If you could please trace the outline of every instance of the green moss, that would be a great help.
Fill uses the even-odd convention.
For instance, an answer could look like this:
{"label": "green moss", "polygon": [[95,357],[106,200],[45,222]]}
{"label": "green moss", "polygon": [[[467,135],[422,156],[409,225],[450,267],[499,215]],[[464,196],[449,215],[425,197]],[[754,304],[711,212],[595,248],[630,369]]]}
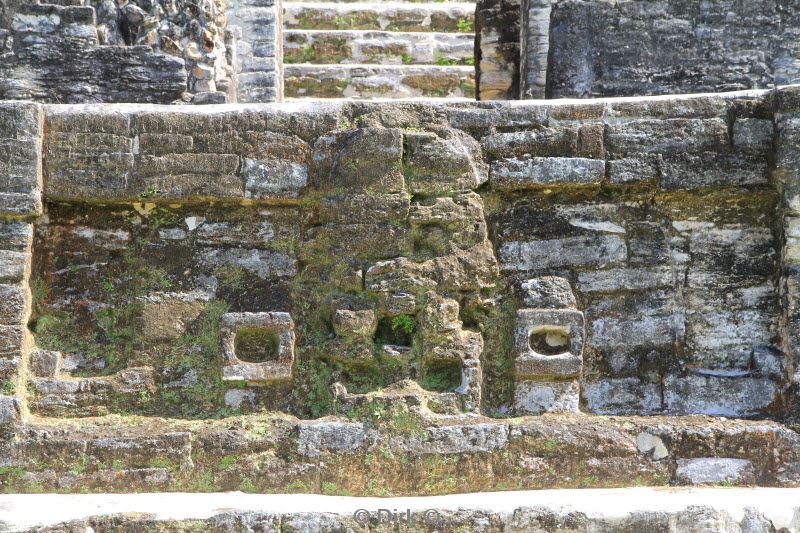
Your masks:
{"label": "green moss", "polygon": [[217,279],[220,284],[221,288],[226,288],[235,291],[243,290],[246,277],[246,272],[241,266],[233,264],[225,264],[215,267],[212,273]]}
{"label": "green moss", "polygon": [[241,481],[239,486],[239,490],[246,493],[252,493],[256,492],[255,486],[252,480],[246,478]]}
{"label": "green moss", "polygon": [[239,458],[239,454],[229,454],[231,455],[226,455],[221,458],[218,464],[218,470],[223,471],[228,470]]}
{"label": "green moss", "polygon": [[326,481],[322,481],[321,486],[321,493],[328,495],[346,496],[350,496],[353,494],[351,492],[343,488],[332,482]]}
{"label": "green moss", "polygon": [[300,480],[294,480],[286,485],[284,492],[289,493],[308,493],[312,492],[312,488],[307,482]]}
{"label": "green moss", "polygon": [[391,429],[396,433],[409,436],[425,437],[427,434],[424,423],[419,417],[408,411],[398,411],[392,414],[390,425]]}
{"label": "green moss", "polygon": [[16,391],[16,385],[14,381],[10,379],[5,379],[7,380],[0,381],[0,394],[7,395],[13,395]]}
{"label": "green moss", "polygon": [[461,384],[461,361],[449,361],[447,362],[431,362],[426,365],[423,380],[423,388],[433,391],[447,392],[451,392]]}
{"label": "green moss", "polygon": [[176,389],[159,389],[160,403],[170,415],[186,418],[224,417],[230,412],[224,408],[223,394],[227,387],[222,382],[219,369],[218,348],[221,317],[228,309],[228,304],[216,299],[206,303],[203,311],[187,332],[170,345],[162,363],[164,370],[171,375],[180,376],[191,370],[197,374],[197,382],[194,386]]}

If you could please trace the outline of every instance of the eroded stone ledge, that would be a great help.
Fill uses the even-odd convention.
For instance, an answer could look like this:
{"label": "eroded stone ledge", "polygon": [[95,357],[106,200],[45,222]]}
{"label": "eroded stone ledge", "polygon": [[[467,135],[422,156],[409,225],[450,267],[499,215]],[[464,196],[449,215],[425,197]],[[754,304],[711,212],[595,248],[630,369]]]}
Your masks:
{"label": "eroded stone ledge", "polygon": [[[6,511],[0,531],[33,531],[45,533],[90,528],[96,531],[118,528],[147,532],[181,531],[225,533],[244,530],[272,532],[353,531],[468,531],[515,533],[534,531],[553,533],[562,531],[616,533],[632,531],[706,531],[718,533],[763,533],[796,531],[798,527],[798,489],[668,489],[633,488],[629,489],[563,490],[464,494],[439,497],[393,498],[350,498],[310,495],[247,495],[239,493],[66,496],[55,495],[1,496],[0,505]],[[46,517],[38,511],[43,508],[50,509]]]}

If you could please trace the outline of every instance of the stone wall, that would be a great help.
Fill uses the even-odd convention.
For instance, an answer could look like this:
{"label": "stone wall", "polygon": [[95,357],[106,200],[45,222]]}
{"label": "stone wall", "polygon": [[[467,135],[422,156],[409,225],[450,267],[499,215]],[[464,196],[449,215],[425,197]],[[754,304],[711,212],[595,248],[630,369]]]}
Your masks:
{"label": "stone wall", "polygon": [[[5,286],[2,428],[15,437],[0,444],[1,476],[7,491],[43,488],[302,491],[360,494],[439,492],[556,486],[625,485],[638,475],[644,484],[691,483],[680,465],[712,456],[730,461],[738,483],[797,484],[799,438],[787,425],[795,419],[797,361],[795,242],[798,90],[786,89],[707,96],[560,102],[471,103],[419,102],[197,107],[1,104],[0,123]],[[770,420],[761,422],[685,417],[693,414]]]}
{"label": "stone wall", "polygon": [[198,104],[235,102],[240,91],[244,102],[281,100],[280,4],[259,2],[246,5],[242,2],[168,0],[120,2],[112,0],[83,0],[53,3],[4,3],[0,18],[0,98],[32,100],[57,103],[124,102],[147,103],[193,103]]}
{"label": "stone wall", "polygon": [[481,100],[502,100],[515,99],[519,93],[520,69],[520,2],[516,0],[507,1],[485,0],[477,3],[475,24],[476,34],[475,50],[476,56],[476,99]]}
{"label": "stone wall", "polygon": [[[756,1],[752,2],[685,0],[666,2],[654,0],[523,0],[518,19],[522,29],[520,39],[520,91],[513,97],[528,98],[543,98],[623,96],[712,92],[771,87],[795,83],[800,79],[799,51],[796,37],[800,28],[800,12],[795,4],[788,2]],[[510,26],[501,20],[513,15],[515,7],[489,14],[505,27]],[[510,57],[499,70],[511,69],[515,59]],[[479,45],[482,55],[492,55],[492,44],[488,42],[488,53]],[[489,73],[493,73],[499,67],[488,64]]]}
{"label": "stone wall", "polygon": [[234,33],[236,56],[235,65],[237,85],[237,101],[242,103],[283,101],[283,9],[281,0],[229,0],[227,4],[228,23]]}

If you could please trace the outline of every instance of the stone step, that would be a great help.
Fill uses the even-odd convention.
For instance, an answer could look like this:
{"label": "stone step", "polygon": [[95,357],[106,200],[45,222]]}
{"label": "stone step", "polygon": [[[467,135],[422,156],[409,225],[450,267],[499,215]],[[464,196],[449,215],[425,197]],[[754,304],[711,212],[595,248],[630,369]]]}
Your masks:
{"label": "stone step", "polygon": [[433,3],[400,3],[396,2],[350,3],[299,2],[284,4],[284,30],[373,30],[399,32],[449,32],[473,35],[475,5],[471,3],[457,2]]}
{"label": "stone step", "polygon": [[440,66],[469,65],[474,64],[474,38],[473,34],[430,32],[432,33],[409,32],[314,30],[289,30],[284,33],[284,63],[344,64],[348,63],[396,65],[408,64],[413,65],[427,64]]}
{"label": "stone step", "polygon": [[284,88],[286,97],[309,98],[357,98],[361,99],[380,98],[438,97],[461,97],[474,98],[474,66],[393,65],[327,65],[291,64],[284,67]]}
{"label": "stone step", "polygon": [[[417,4],[430,3],[430,0],[374,0],[370,3],[380,3],[378,4],[394,3]],[[334,4],[339,3],[363,3],[365,0],[316,0],[317,2],[322,3]],[[435,3],[468,3],[474,6],[478,0],[435,0]],[[288,1],[283,1],[284,6],[288,4],[297,3],[303,0],[292,0]]]}
{"label": "stone step", "polygon": [[[537,531],[713,531],[717,533],[785,531],[797,531],[797,518],[800,514],[800,489],[794,488],[629,488],[553,490],[472,493],[441,496],[368,498],[299,494],[185,493],[101,494],[0,494],[4,531],[68,531],[153,530],[166,531],[202,530],[213,533],[235,530],[233,524],[244,524],[247,531],[376,531],[369,524],[377,524],[381,531],[398,530],[417,531],[484,531],[488,522],[494,531],[522,532]],[[407,527],[402,526],[410,515]]]}

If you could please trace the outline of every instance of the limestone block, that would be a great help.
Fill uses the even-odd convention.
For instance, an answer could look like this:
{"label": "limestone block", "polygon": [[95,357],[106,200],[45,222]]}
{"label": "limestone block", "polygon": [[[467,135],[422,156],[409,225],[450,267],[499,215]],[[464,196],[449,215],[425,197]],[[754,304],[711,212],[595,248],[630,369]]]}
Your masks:
{"label": "limestone block", "polygon": [[773,120],[754,118],[737,118],[733,124],[733,145],[739,147],[751,150],[759,149],[764,150],[771,148],[773,144],[774,128]]}
{"label": "limestone block", "polygon": [[357,221],[362,224],[367,224],[405,221],[408,217],[410,200],[406,194],[350,194],[346,195],[330,195],[323,197],[321,204],[318,209],[318,215],[322,223],[330,223],[347,224]]}
{"label": "limestone block", "polygon": [[638,154],[631,158],[629,153],[629,157],[609,161],[608,178],[609,183],[615,185],[634,185],[646,183],[658,183],[660,176],[661,155],[657,154]]}
{"label": "limestone block", "polygon": [[614,415],[631,414],[655,414],[662,410],[661,387],[656,383],[651,383],[636,377],[593,380],[584,383],[582,392],[589,412],[599,414]]}
{"label": "limestone block", "polygon": [[514,331],[515,375],[517,379],[533,377],[550,376],[569,377],[578,375],[581,370],[584,338],[584,317],[582,312],[574,310],[536,309],[523,309],[517,311],[517,319]]}
{"label": "limestone block", "polygon": [[333,323],[333,327],[337,336],[348,338],[359,337],[371,337],[374,333],[377,326],[377,322],[374,310],[363,310],[355,311],[344,309],[338,309],[334,312]]}
{"label": "limestone block", "polygon": [[515,190],[553,186],[586,186],[599,185],[605,178],[605,161],[584,158],[540,157],[535,157],[528,159],[506,159],[494,162],[491,168],[491,178],[492,186],[499,190]]}
{"label": "limestone block", "polygon": [[622,268],[581,272],[578,277],[578,286],[580,291],[584,293],[603,292],[611,292],[621,290],[635,290],[660,288],[673,286],[675,283],[673,270],[671,266],[662,266],[658,267]]}
{"label": "limestone block", "polygon": [[718,483],[751,484],[755,482],[755,471],[751,461],[744,459],[717,457],[703,457],[692,459],[678,459],[675,474],[677,481],[686,485],[716,484]]}
{"label": "limestone block", "polygon": [[61,371],[62,359],[62,354],[57,351],[53,351],[37,349],[30,354],[29,366],[34,376],[41,377],[55,377]]}
{"label": "limestone block", "polygon": [[29,293],[21,283],[14,285],[0,285],[0,324],[21,324],[25,322],[29,311],[30,299]]}
{"label": "limestone block", "polygon": [[715,416],[740,417],[754,416],[765,413],[778,396],[778,389],[775,382],[768,379],[753,377],[726,377],[690,375],[685,377],[669,376],[664,380],[664,400],[666,411],[675,414],[705,414]]}
{"label": "limestone block", "polygon": [[640,453],[650,455],[654,460],[659,461],[668,457],[670,453],[659,436],[651,434],[647,432],[641,432],[636,439],[636,446]]}
{"label": "limestone block", "polygon": [[565,158],[580,157],[596,159],[603,159],[605,154],[603,146],[603,124],[582,124],[581,125],[567,124],[532,130],[496,133],[488,135],[481,140],[482,147],[487,156],[494,159],[509,158],[522,158],[526,156],[541,157],[561,157]]}
{"label": "limestone block", "polygon": [[606,125],[606,147],[611,155],[623,156],[629,153],[660,153],[665,154],[696,153],[706,151],[715,152],[727,146],[729,141],[727,123],[720,118],[700,119],[691,119],[678,118],[665,120],[641,119]]}
{"label": "limestone block", "polygon": [[509,241],[500,246],[498,254],[502,271],[542,271],[553,268],[568,266],[576,267],[581,266],[610,266],[623,263],[627,257],[627,250],[625,242],[620,236],[607,234],[567,237],[560,239],[549,239],[525,241]]}
{"label": "limestone block", "polygon": [[318,457],[334,453],[353,453],[369,445],[371,434],[362,423],[332,422],[314,422],[300,425],[297,452],[302,455],[310,457]]}
{"label": "limestone block", "polygon": [[684,190],[714,187],[729,187],[766,185],[769,181],[768,163],[764,153],[728,152],[707,151],[698,153],[677,153],[664,156],[662,166],[662,188],[666,190]]}
{"label": "limestone block", "polygon": [[574,309],[576,306],[576,300],[569,282],[567,279],[554,276],[545,276],[543,277],[526,279],[520,283],[520,291],[524,307],[536,309]]}
{"label": "limestone block", "polygon": [[[294,347],[295,341],[294,324],[289,314],[281,312],[262,312],[260,313],[226,313],[222,318],[222,327],[220,333],[220,350],[223,356],[222,379],[226,381],[245,381],[253,383],[266,383],[291,379],[294,357]],[[252,337],[247,346],[248,351],[255,351],[255,358],[267,360],[252,363],[241,358],[245,358],[244,346],[240,347],[237,341],[237,334],[241,339],[247,335]]]}
{"label": "limestone block", "polygon": [[424,133],[408,132],[404,133],[404,173],[407,188],[414,194],[438,194],[477,188],[488,180],[488,170],[482,159],[480,145],[470,136],[458,130],[444,128]]}
{"label": "limestone block", "polygon": [[516,413],[520,415],[550,413],[579,412],[579,396],[580,388],[577,380],[570,381],[525,381],[517,382],[514,387],[514,404]]}
{"label": "limestone block", "polygon": [[273,279],[297,275],[297,259],[288,253],[278,251],[240,248],[215,248],[199,247],[196,251],[198,263],[206,265],[212,268],[223,265],[234,264],[262,279]]}
{"label": "limestone block", "polygon": [[139,298],[143,303],[141,316],[142,332],[145,339],[152,342],[163,342],[178,338],[183,334],[204,309],[206,298],[201,295],[190,293],[156,293]]}
{"label": "limestone block", "polygon": [[313,188],[323,190],[343,190],[354,193],[398,193],[404,190],[402,167],[402,134],[400,130],[379,128],[361,128],[327,135],[320,138],[315,145],[313,158],[314,168],[310,183]]}
{"label": "limestone block", "polygon": [[33,225],[27,222],[15,221],[0,221],[0,249],[22,252],[29,252],[33,238]]}
{"label": "limestone block", "polygon": [[7,396],[0,396],[0,427],[4,425],[11,424],[17,422],[21,419],[21,403],[17,397]]}
{"label": "limestone block", "polygon": [[186,432],[170,432],[168,433],[159,433],[143,436],[119,437],[103,437],[90,440],[86,446],[86,455],[97,459],[102,464],[111,465],[116,459],[124,464],[135,466],[150,466],[155,459],[169,459],[183,470],[192,468],[194,466],[191,458],[192,448],[191,434]]}

